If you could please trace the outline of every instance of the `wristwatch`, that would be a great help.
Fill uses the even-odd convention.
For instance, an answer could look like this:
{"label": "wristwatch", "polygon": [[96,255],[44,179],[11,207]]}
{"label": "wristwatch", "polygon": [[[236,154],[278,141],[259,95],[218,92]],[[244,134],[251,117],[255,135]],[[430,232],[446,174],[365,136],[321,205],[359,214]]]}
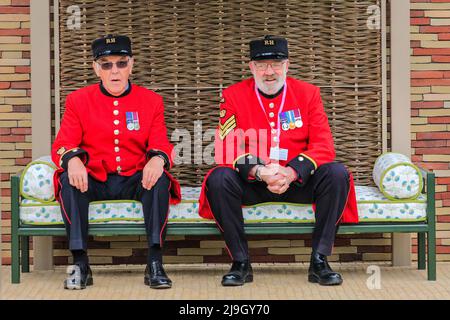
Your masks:
{"label": "wristwatch", "polygon": [[260,175],[260,171],[263,167],[263,165],[258,165],[255,172],[255,179],[258,181],[262,181],[262,179]]}

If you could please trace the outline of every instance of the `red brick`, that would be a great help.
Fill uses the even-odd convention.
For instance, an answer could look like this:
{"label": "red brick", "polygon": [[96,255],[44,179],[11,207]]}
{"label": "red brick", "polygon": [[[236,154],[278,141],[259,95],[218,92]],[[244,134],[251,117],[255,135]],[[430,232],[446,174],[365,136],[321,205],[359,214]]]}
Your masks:
{"label": "red brick", "polygon": [[30,73],[31,71],[31,67],[29,66],[16,66],[15,68],[15,72],[18,73]]}
{"label": "red brick", "polygon": [[417,48],[421,47],[421,41],[417,40],[414,40],[410,41],[410,47],[413,48]]}
{"label": "red brick", "polygon": [[[450,200],[443,200],[442,202],[444,207],[450,207]],[[450,222],[449,220],[448,222]]]}
{"label": "red brick", "polygon": [[437,246],[436,249],[436,253],[440,254],[449,253],[450,253],[450,246]]}
{"label": "red brick", "polygon": [[448,141],[444,140],[434,140],[432,141],[412,141],[412,147],[414,148],[418,148],[437,147],[446,147]]}
{"label": "red brick", "polygon": [[450,33],[450,26],[421,26],[419,30],[420,30],[420,33]]}
{"label": "red brick", "polygon": [[441,40],[450,40],[450,34],[448,33],[441,33],[439,34],[438,35],[438,39]]}
{"label": "red brick", "polygon": [[411,158],[412,161],[415,162],[420,162],[424,159],[423,158],[421,155],[412,155]]}
{"label": "red brick", "polygon": [[443,73],[443,77],[447,79],[450,79],[450,71],[446,71]]}
{"label": "red brick", "polygon": [[422,55],[428,55],[426,56],[432,55],[436,55],[434,54],[441,55],[445,55],[450,54],[450,48],[414,48],[413,51],[413,55],[417,56]]}
{"label": "red brick", "polygon": [[416,148],[415,150],[415,154],[418,155],[430,155],[439,154],[450,154],[450,148],[431,148],[425,147],[427,148]]}
{"label": "red brick", "polygon": [[14,89],[30,89],[31,87],[31,82],[29,81],[24,81],[22,82],[12,82],[11,84],[11,88]]}
{"label": "red brick", "polygon": [[25,14],[30,13],[30,8],[28,7],[20,7],[4,6],[0,6],[0,14]]}
{"label": "red brick", "polygon": [[29,44],[30,42],[30,36],[26,36],[22,37],[22,44]]}
{"label": "red brick", "polygon": [[19,36],[30,35],[30,29],[0,29],[0,36]]}
{"label": "red brick", "polygon": [[416,139],[419,140],[425,140],[444,139],[450,139],[450,132],[420,132],[416,133]]}
{"label": "red brick", "polygon": [[[432,62],[439,62],[443,63],[450,62],[450,56],[440,56],[434,55],[436,56],[432,56]],[[450,36],[449,39],[450,41]]]}
{"label": "red brick", "polygon": [[437,177],[436,179],[437,183],[441,185],[442,184],[450,184],[450,177]]}
{"label": "red brick", "polygon": [[450,192],[438,192],[440,193],[436,193],[435,198],[436,196],[436,200],[446,199],[450,199]]}
{"label": "red brick", "polygon": [[412,71],[411,74],[411,78],[414,79],[435,79],[442,78],[444,77],[444,73],[441,71]]}
{"label": "red brick", "polygon": [[11,129],[9,128],[0,128],[0,135],[10,135],[11,133]]}
{"label": "red brick", "polygon": [[410,15],[410,17],[424,17],[424,12],[422,9],[421,11],[411,10]]}
{"label": "red brick", "polygon": [[[411,84],[414,88],[414,86],[421,86],[419,87],[428,86],[450,86],[450,79],[413,79],[411,80]],[[449,63],[450,61],[450,56],[446,58],[449,58]],[[445,56],[439,56],[442,57],[447,57]]]}
{"label": "red brick", "polygon": [[428,123],[433,123],[438,124],[436,123],[446,124],[450,124],[450,117],[429,117],[428,119]]}
{"label": "red brick", "polygon": [[25,136],[23,135],[17,135],[13,136],[0,136],[0,142],[25,142]]}
{"label": "red brick", "polygon": [[444,102],[442,101],[419,101],[417,102],[413,102],[411,103],[411,107],[414,109],[422,109],[429,108],[431,109],[436,108],[440,108],[444,107]]}
{"label": "red brick", "polygon": [[10,174],[8,173],[1,173],[0,176],[0,181],[6,181],[10,180]]}
{"label": "red brick", "polygon": [[12,196],[11,195],[11,190],[9,189],[1,189],[1,196],[6,197]]}
{"label": "red brick", "polygon": [[9,89],[10,87],[10,82],[0,82],[0,90],[3,89]]}
{"label": "red brick", "polygon": [[421,161],[414,162],[421,167],[425,168],[429,170],[448,170],[449,168],[449,164],[447,163],[441,163],[437,162],[429,163],[425,163]]}
{"label": "red brick", "polygon": [[20,134],[29,135],[31,134],[31,128],[14,128],[11,130],[12,134],[17,134],[22,135]]}
{"label": "red brick", "polygon": [[430,23],[430,18],[411,18],[410,20],[410,24],[413,25],[429,25]]}

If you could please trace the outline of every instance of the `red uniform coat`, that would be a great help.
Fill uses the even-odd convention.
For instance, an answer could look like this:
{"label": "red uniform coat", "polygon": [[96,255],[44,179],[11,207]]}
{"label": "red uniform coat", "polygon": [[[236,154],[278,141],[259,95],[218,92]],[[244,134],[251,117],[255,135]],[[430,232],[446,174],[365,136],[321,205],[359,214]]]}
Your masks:
{"label": "red uniform coat", "polygon": [[[223,97],[220,107],[220,120],[215,139],[215,160],[218,165],[232,167],[238,171],[244,179],[250,180],[247,176],[249,170],[253,165],[244,165],[252,160],[261,163],[270,163],[270,145],[277,142],[278,114],[283,97],[282,93],[272,99],[260,95],[265,112],[263,112],[255,91],[255,81],[251,78],[231,86],[223,91]],[[298,123],[298,127],[292,127],[288,130],[280,130],[279,148],[288,150],[287,159],[278,161],[280,165],[293,167],[299,174],[299,185],[306,184],[309,178],[318,167],[335,159],[335,153],[332,135],[320,96],[320,89],[310,84],[288,77],[286,81],[287,87],[285,101],[282,113],[292,111],[289,115],[294,116]],[[349,171],[350,181],[350,190],[345,208],[340,221],[350,223],[358,223],[358,216],[353,178]],[[204,179],[201,192],[199,214],[205,218],[214,218],[207,200],[205,191],[206,181],[213,168]],[[238,166],[239,161],[244,164]]]}
{"label": "red uniform coat", "polygon": [[[162,97],[148,89],[135,85],[131,85],[131,91],[123,97],[115,97],[106,95],[102,92],[100,83],[77,90],[66,97],[66,110],[64,114],[60,129],[52,147],[52,160],[59,167],[54,176],[55,194],[57,196],[59,185],[58,180],[59,176],[64,170],[68,160],[75,155],[80,157],[84,161],[88,174],[99,181],[106,181],[108,174],[118,174],[124,176],[130,176],[143,169],[150,157],[158,154],[163,156],[166,160],[166,170],[172,166],[172,153],[173,147],[168,140],[164,117],[164,109]],[[171,182],[171,203],[178,203],[181,199],[180,184],[166,171]],[[134,124],[138,123],[137,130],[128,130],[127,125],[127,117],[133,116]]]}

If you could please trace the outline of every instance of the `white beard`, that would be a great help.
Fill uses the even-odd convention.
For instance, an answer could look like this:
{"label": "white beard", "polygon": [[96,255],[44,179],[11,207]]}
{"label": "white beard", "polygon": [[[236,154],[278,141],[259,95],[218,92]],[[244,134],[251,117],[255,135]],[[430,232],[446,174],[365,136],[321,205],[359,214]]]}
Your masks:
{"label": "white beard", "polygon": [[271,85],[267,85],[264,81],[264,80],[260,78],[254,77],[257,88],[263,93],[267,95],[271,95],[275,94],[280,91],[284,84],[286,80],[286,75],[282,76],[280,76],[275,83]]}

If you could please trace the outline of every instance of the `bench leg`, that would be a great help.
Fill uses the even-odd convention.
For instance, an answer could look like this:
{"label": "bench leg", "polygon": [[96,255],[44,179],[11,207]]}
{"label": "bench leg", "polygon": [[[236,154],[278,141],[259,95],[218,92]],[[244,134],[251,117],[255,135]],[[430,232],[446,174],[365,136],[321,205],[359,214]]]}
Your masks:
{"label": "bench leg", "polygon": [[432,231],[431,229],[427,234],[427,253],[428,275],[428,280],[431,281],[435,281],[436,279],[436,236],[434,227]]}
{"label": "bench leg", "polygon": [[421,232],[417,234],[417,242],[418,248],[417,252],[418,256],[418,269],[421,270],[425,270],[426,268],[426,240],[425,233]]}
{"label": "bench leg", "polygon": [[22,236],[21,241],[21,260],[22,272],[24,273],[29,272],[29,236]]}
{"label": "bench leg", "polygon": [[11,282],[14,283],[20,283],[20,238],[17,234],[17,232],[12,232],[11,239]]}

